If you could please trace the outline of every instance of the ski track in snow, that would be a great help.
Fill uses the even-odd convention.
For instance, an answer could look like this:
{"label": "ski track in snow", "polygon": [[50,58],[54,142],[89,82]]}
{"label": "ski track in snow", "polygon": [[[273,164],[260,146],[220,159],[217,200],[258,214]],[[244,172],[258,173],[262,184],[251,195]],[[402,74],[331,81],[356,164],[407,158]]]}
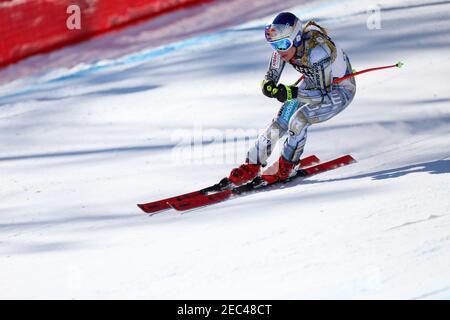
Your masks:
{"label": "ski track in snow", "polygon": [[[366,22],[371,1],[318,1],[289,8],[305,20],[313,17],[331,30],[332,37],[346,50],[356,70],[403,61],[405,68],[358,76],[356,97],[346,111],[331,120],[311,127],[304,155],[315,154],[324,161],[350,152],[359,162],[268,192],[262,192],[181,214],[171,210],[151,217],[142,214],[134,204],[185,193],[214,183],[245,158],[245,134],[236,139],[237,159],[226,163],[217,160],[232,155],[233,148],[222,151],[221,134],[229,129],[249,130],[252,140],[277,112],[278,104],[260,94],[259,83],[266,69],[271,50],[264,41],[262,28],[282,6],[270,9],[250,1],[246,11],[237,20],[241,25],[229,27],[234,15],[223,13],[223,0],[209,9],[203,7],[165,16],[161,19],[43,56],[34,57],[2,72],[5,79],[16,80],[0,85],[0,199],[0,298],[123,298],[194,299],[239,298],[450,299],[450,99],[447,76],[450,71],[450,1],[381,1],[381,30],[369,30]],[[145,33],[146,26],[176,18],[180,26],[195,26],[207,11],[211,20],[189,32],[175,33],[167,44],[165,37],[174,29],[164,29],[158,38]],[[173,153],[174,147],[188,148],[199,127],[208,130],[200,151],[191,159],[179,159]],[[299,76],[287,66],[281,81],[291,83]],[[45,66],[53,56],[52,69],[32,76],[40,64]],[[125,51],[119,48],[123,40],[133,45]],[[154,40],[160,47],[148,47]],[[214,15],[223,15],[215,24]]]}

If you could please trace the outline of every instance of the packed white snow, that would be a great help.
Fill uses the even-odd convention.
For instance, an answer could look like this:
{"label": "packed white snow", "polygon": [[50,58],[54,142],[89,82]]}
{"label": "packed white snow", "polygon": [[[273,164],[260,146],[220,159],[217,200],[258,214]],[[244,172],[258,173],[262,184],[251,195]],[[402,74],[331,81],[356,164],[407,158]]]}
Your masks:
{"label": "packed white snow", "polygon": [[[100,38],[50,54],[34,57],[13,67],[17,74],[28,74],[0,85],[0,298],[52,298],[75,299],[118,298],[189,299],[247,298],[260,299],[450,299],[450,98],[448,77],[450,70],[450,1],[376,1],[343,1],[314,1],[288,8],[304,20],[316,19],[347,52],[356,70],[404,61],[405,67],[358,76],[356,98],[344,112],[329,121],[311,127],[305,152],[325,160],[351,153],[359,163],[291,184],[284,188],[242,197],[182,214],[171,210],[151,217],[141,212],[135,205],[191,191],[216,183],[244,159],[247,145],[277,112],[281,104],[262,95],[260,87],[272,49],[264,42],[264,27],[283,7],[275,7],[256,20],[250,9],[258,2],[246,1],[246,15],[231,12],[214,27],[215,17],[226,14],[214,6],[186,13],[186,20],[196,14],[207,15],[209,33],[200,28],[160,47],[142,47],[136,37],[135,51],[116,56],[103,47],[96,59],[75,64],[78,55],[106,40]],[[58,67],[29,76],[29,66],[48,63],[53,54],[60,58]],[[142,24],[105,37],[123,39],[141,30]],[[299,75],[288,66],[281,80],[293,84]],[[164,22],[183,19],[178,12],[162,17]],[[222,29],[220,24],[237,18],[239,25]],[[11,68],[1,71],[11,78]],[[75,60],[62,59],[62,52]]]}

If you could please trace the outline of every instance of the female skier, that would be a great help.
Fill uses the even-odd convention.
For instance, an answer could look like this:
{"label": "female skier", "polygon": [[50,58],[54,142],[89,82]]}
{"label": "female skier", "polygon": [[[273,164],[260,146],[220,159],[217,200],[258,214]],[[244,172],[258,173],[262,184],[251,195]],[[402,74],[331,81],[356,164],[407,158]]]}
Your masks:
{"label": "female skier", "polygon": [[[333,117],[342,111],[351,103],[356,91],[356,84],[354,78],[349,78],[337,84],[333,84],[333,79],[343,77],[352,73],[352,68],[349,60],[345,53],[328,35],[326,30],[311,20],[304,27],[301,22],[293,13],[284,12],[277,15],[273,22],[265,27],[265,38],[274,49],[265,78],[262,82],[262,93],[270,98],[274,98],[283,103],[278,113],[267,128],[257,139],[248,152],[245,163],[239,167],[232,170],[228,179],[236,186],[250,182],[259,175],[262,167],[266,166],[273,147],[279,139],[287,133],[279,160],[262,174],[261,178],[271,183],[289,178],[299,163],[306,141],[308,127],[315,123],[323,122]],[[303,75],[302,79],[298,85],[286,85],[277,83],[287,62]]]}

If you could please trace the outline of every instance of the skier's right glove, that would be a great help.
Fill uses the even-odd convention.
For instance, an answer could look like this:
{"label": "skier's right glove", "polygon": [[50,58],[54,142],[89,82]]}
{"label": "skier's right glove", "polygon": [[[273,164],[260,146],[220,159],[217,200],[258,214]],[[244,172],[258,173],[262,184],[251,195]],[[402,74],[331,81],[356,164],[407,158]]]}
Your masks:
{"label": "skier's right glove", "polygon": [[273,96],[272,92],[277,86],[275,82],[271,80],[263,80],[261,84],[263,94],[266,96],[270,98],[273,98]]}
{"label": "skier's right glove", "polygon": [[298,95],[298,88],[295,86],[291,86],[280,84],[277,86],[275,82],[271,80],[262,80],[262,88],[263,94],[271,98],[276,98],[280,102],[284,103],[288,100],[296,99]]}
{"label": "skier's right glove", "polygon": [[272,96],[278,100],[278,101],[283,103],[289,100],[296,99],[298,96],[298,88],[295,86],[290,86],[282,84],[279,84],[277,87],[272,90]]}

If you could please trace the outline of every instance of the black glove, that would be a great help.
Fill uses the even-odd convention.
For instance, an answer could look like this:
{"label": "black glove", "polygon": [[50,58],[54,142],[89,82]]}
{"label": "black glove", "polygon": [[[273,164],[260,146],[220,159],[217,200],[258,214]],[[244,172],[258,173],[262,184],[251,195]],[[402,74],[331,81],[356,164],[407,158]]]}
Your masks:
{"label": "black glove", "polygon": [[288,86],[283,84],[279,84],[277,87],[272,90],[272,96],[278,100],[278,101],[283,103],[287,101],[287,100],[291,100],[297,98],[298,94],[298,87],[294,86]]}
{"label": "black glove", "polygon": [[275,82],[271,80],[263,80],[261,85],[262,87],[263,94],[271,98],[277,98],[277,100],[284,103],[288,100],[291,100],[297,98],[298,94],[298,88],[295,86],[288,86],[281,84],[277,86]]}
{"label": "black glove", "polygon": [[261,84],[263,94],[268,97],[273,99],[272,90],[277,87],[276,83],[274,81],[270,80],[263,80]]}

